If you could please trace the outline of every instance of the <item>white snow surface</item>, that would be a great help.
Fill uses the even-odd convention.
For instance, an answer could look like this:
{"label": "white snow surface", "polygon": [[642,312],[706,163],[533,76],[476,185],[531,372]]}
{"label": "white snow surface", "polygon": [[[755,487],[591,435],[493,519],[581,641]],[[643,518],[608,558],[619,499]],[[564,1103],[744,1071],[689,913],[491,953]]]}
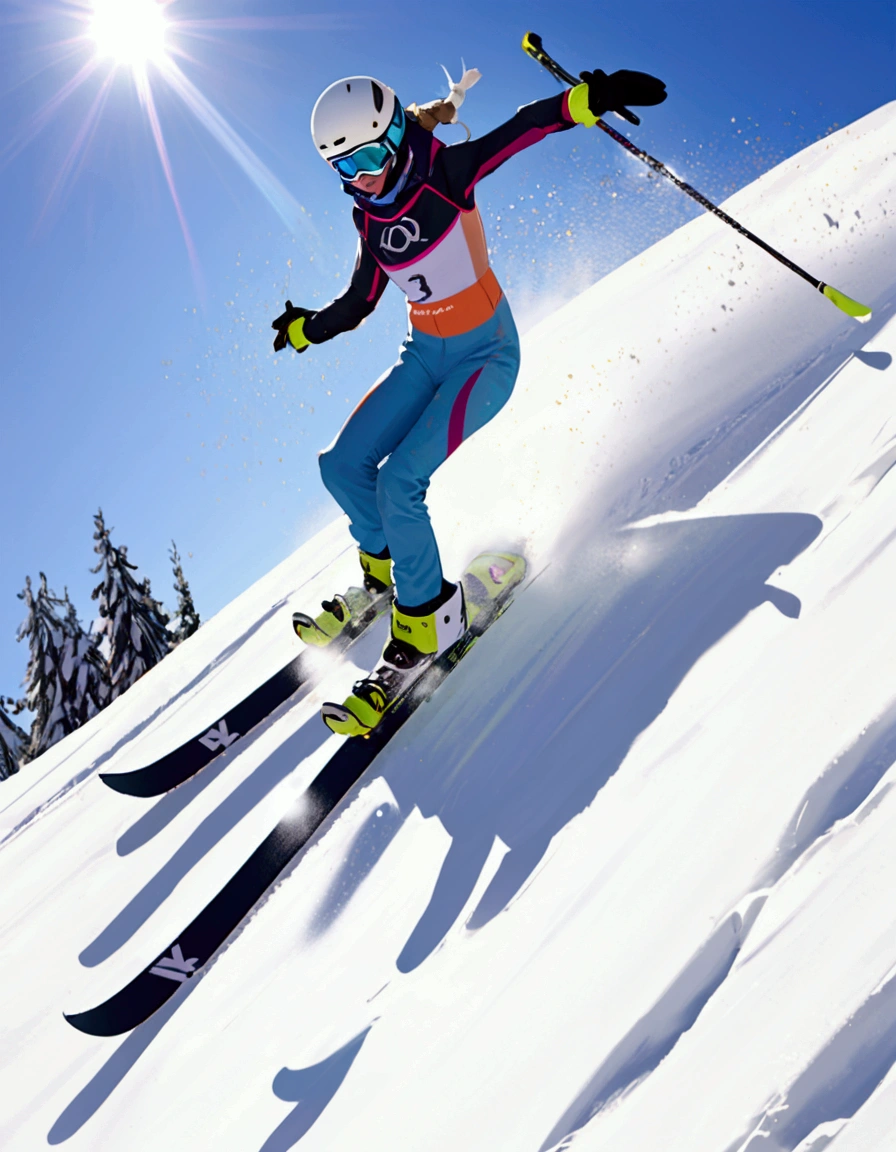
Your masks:
{"label": "white snow surface", "polygon": [[1,1146],[11,1152],[62,1144],[73,1152],[224,1151],[581,1152],[882,1152],[896,1148],[896,682],[893,599],[896,577],[896,102],[806,149],[734,196],[724,209],[802,266],[875,309],[866,326],[848,319],[803,281],[709,214],[694,221],[601,281],[527,334],[521,377],[510,405],[452,457],[433,481],[430,504],[449,576],[481,547],[523,548],[538,578],[382,754],[299,859],[208,967],[151,1020],[124,1038],[91,1039],[62,1018],[103,1001],[167,946],[255,848],[336,747],[317,714],[376,659],[382,627],[346,662],[321,660],[321,679],[179,790],[152,801],[113,794],[96,775],[140,766],[194,735],[298,652],[288,618],[358,579],[347,524],[339,519],[247,591],[92,721],[0,786]]}

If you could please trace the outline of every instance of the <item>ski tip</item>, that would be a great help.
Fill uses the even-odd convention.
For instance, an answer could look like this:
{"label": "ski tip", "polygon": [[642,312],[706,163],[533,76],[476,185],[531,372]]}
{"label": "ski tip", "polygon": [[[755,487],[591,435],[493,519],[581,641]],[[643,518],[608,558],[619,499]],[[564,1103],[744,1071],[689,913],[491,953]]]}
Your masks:
{"label": "ski tip", "polygon": [[154,1004],[142,1013],[131,1012],[123,1014],[119,1011],[110,1010],[110,1001],[103,1005],[78,1013],[63,1013],[64,1018],[68,1024],[84,1034],[102,1038],[120,1036],[131,1031],[148,1018],[158,1005]]}
{"label": "ski tip", "polygon": [[862,323],[866,323],[870,320],[872,313],[871,308],[851,298],[829,285],[824,285],[822,291],[824,296],[843,312]]}
{"label": "ski tip", "polygon": [[139,786],[139,769],[135,772],[121,773],[100,773],[99,777],[102,782],[111,789],[121,794],[130,796],[143,797],[154,794],[143,791]]}
{"label": "ski tip", "polygon": [[92,1011],[79,1013],[63,1013],[63,1016],[67,1023],[77,1030],[87,1035],[104,1036],[116,1034],[96,1029]]}

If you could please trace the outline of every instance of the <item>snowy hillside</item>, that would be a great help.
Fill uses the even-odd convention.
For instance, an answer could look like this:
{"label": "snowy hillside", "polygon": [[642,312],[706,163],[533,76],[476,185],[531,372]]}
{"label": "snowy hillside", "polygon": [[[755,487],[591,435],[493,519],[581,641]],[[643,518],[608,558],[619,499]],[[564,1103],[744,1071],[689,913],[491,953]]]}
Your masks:
{"label": "snowy hillside", "polygon": [[24,1152],[59,1144],[80,1150],[451,1151],[880,1152],[896,1147],[896,633],[892,604],[896,573],[896,102],[812,146],[732,197],[725,210],[814,274],[875,308],[870,324],[856,325],[794,275],[709,215],[694,221],[596,285],[527,334],[522,374],[509,408],[453,456],[434,480],[430,503],[449,575],[480,547],[523,547],[538,578],[408,724],[216,960],[152,1019],[124,1038],[96,1039],[73,1030],[61,1015],[98,1005],[158,954],[247,858],[338,745],[317,714],[377,657],[381,629],[341,664],[322,661],[320,680],[184,786],[152,802],[113,794],[96,774],[139,767],[191,737],[297,653],[288,618],[356,579],[346,524],[336,521],[218,615],[99,716],[0,787],[3,1149]]}

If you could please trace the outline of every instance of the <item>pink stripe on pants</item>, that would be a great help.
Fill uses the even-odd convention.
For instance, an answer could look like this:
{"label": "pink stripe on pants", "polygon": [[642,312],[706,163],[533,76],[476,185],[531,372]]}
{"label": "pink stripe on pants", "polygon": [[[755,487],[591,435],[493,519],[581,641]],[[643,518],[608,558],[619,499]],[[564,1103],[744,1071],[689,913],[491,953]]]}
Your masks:
{"label": "pink stripe on pants", "polygon": [[452,407],[449,417],[447,455],[450,456],[460,445],[464,438],[463,434],[466,411],[470,395],[483,369],[479,367],[470,377],[461,388]]}

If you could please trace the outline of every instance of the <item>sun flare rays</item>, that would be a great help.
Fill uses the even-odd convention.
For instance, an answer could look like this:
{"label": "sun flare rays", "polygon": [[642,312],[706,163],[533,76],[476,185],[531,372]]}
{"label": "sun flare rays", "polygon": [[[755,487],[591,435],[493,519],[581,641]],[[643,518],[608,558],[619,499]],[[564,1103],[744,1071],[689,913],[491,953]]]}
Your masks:
{"label": "sun flare rays", "polygon": [[[8,142],[0,156],[5,164],[19,154],[49,123],[73,94],[99,81],[90,105],[53,180],[41,218],[74,178],[100,125],[103,110],[113,96],[112,83],[121,73],[129,74],[150,129],[155,148],[194,271],[198,278],[198,265],[153,89],[163,87],[174,93],[245,174],[291,231],[314,236],[307,213],[181,68],[175,57],[189,63],[186,41],[191,37],[208,44],[210,30],[219,31],[221,20],[177,19],[177,0],[61,0],[52,11],[77,27],[75,36],[61,36],[53,46],[75,49],[77,69]],[[239,29],[240,21],[227,21],[228,29]],[[246,28],[253,26],[252,18],[248,18]]]}

